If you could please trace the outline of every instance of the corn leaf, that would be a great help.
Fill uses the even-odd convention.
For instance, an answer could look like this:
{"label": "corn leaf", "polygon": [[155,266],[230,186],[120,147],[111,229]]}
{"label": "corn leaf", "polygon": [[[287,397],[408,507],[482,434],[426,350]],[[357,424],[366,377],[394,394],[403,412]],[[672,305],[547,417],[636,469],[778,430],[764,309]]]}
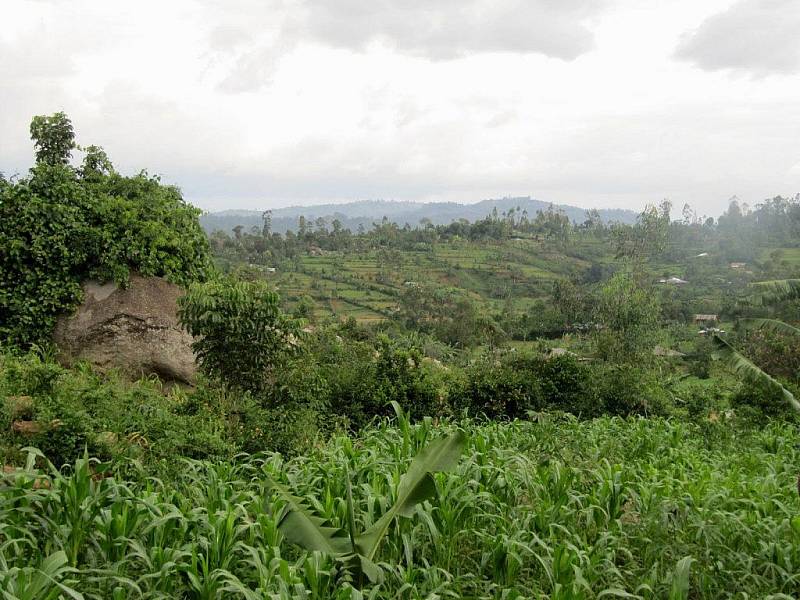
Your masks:
{"label": "corn leaf", "polygon": [[696,560],[690,556],[687,556],[678,561],[672,577],[672,584],[669,596],[669,600],[687,600],[689,596],[690,584],[691,566]]}

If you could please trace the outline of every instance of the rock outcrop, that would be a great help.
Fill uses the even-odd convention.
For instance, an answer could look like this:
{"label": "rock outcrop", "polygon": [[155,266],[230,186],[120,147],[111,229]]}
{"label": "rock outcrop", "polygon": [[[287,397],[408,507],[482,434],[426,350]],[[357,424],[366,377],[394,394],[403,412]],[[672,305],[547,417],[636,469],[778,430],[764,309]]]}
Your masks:
{"label": "rock outcrop", "polygon": [[122,288],[113,283],[103,284],[89,281],[83,284],[85,299],[73,314],[62,316],[55,327],[54,340],[59,348],[61,361],[69,365],[77,361],[86,360],[102,370],[115,368],[132,377],[155,374],[166,382],[194,384],[197,370],[194,355],[191,349],[192,337],[180,327],[177,317],[177,301],[183,292],[181,288],[161,278],[132,275],[128,287]]}

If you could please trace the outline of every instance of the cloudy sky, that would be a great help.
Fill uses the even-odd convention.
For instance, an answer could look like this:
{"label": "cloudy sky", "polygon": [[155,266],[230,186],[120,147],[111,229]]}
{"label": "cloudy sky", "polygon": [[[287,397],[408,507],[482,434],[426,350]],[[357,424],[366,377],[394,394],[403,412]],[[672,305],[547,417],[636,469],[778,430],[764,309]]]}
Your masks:
{"label": "cloudy sky", "polygon": [[79,143],[103,145],[123,173],[145,168],[182,187],[187,198],[204,209],[257,208],[369,199],[474,201],[507,195],[525,195],[578,206],[638,208],[666,197],[678,207],[690,202],[702,214],[718,214],[733,194],[753,204],[768,196],[800,192],[800,0],[218,0],[3,0],[0,34],[0,172],[25,173],[33,158],[27,129],[32,115],[65,110],[74,121]]}

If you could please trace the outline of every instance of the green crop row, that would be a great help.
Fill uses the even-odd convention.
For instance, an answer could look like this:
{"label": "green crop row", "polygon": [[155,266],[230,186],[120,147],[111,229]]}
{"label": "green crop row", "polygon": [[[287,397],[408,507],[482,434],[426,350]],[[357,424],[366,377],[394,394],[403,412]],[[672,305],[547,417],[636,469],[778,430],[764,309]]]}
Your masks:
{"label": "green crop row", "polygon": [[[34,469],[41,460],[32,452],[27,469],[5,474],[0,482],[0,586],[5,598],[247,598],[619,598],[793,598],[800,594],[800,505],[796,485],[800,436],[791,425],[774,423],[758,430],[731,430],[722,422],[703,426],[658,419],[603,418],[583,422],[551,414],[528,422],[478,424],[468,421],[435,424],[429,419],[411,425],[404,417],[364,430],[358,438],[339,436],[305,456],[284,460],[278,453],[245,457],[235,463],[181,460],[175,480],[115,479],[113,467],[82,459],[60,472]],[[347,583],[335,561],[321,553],[306,553],[285,540],[278,527],[286,501],[270,492],[269,478],[284,483],[333,526],[346,527],[348,477],[360,530],[375,522],[396,498],[399,479],[415,454],[430,441],[456,429],[466,431],[466,448],[453,472],[436,474],[436,495],[418,506],[414,515],[394,523],[375,557],[384,582],[358,590]]]}

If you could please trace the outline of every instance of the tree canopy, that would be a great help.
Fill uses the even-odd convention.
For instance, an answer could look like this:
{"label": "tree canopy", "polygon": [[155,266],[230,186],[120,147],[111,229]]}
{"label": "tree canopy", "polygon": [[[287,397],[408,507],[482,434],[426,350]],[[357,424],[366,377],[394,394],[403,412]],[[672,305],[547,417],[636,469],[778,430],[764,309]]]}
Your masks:
{"label": "tree canopy", "polygon": [[81,282],[86,279],[126,283],[131,270],[150,276],[161,276],[180,284],[206,279],[211,270],[207,239],[198,222],[200,211],[184,201],[178,188],[161,184],[160,179],[143,172],[129,178],[116,173],[106,153],[98,146],[88,146],[82,167],[76,168],[70,164],[72,150],[76,149],[72,124],[64,113],[48,116],[36,116],[31,123],[31,135],[35,142],[36,162],[26,177],[0,184],[0,293],[0,343],[23,348],[48,342],[58,315],[74,308],[82,299]]}

